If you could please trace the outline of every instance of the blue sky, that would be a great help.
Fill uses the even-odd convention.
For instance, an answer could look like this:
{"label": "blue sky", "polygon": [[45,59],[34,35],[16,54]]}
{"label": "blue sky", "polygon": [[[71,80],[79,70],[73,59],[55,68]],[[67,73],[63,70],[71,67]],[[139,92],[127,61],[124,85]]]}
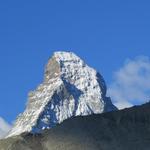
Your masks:
{"label": "blue sky", "polygon": [[[42,83],[44,67],[48,59],[54,51],[61,50],[69,50],[74,52],[86,61],[91,66],[97,69],[104,77],[109,87],[116,87],[115,82],[118,78],[113,78],[115,72],[119,73],[120,68],[126,68],[127,63],[125,63],[127,59],[130,59],[130,63],[141,61],[138,56],[142,56],[142,63],[145,62],[149,65],[150,48],[150,8],[149,10],[150,3],[149,1],[129,0],[124,1],[114,0],[71,0],[44,0],[28,1],[30,0],[23,1],[15,0],[11,1],[6,0],[4,1],[0,1],[0,66],[1,70],[0,77],[0,98],[1,96],[0,105],[0,116],[10,123],[15,119],[18,114],[24,110],[28,92],[36,87],[41,81]],[[136,104],[136,100],[132,103]],[[137,103],[143,103],[138,101]]]}

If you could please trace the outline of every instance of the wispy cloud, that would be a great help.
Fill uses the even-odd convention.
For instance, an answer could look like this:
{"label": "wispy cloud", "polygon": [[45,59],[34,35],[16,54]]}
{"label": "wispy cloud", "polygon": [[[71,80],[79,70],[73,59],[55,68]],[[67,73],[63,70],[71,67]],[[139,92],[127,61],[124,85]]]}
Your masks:
{"label": "wispy cloud", "polygon": [[11,129],[11,125],[9,125],[1,116],[0,118],[0,139],[4,137],[9,131]]}
{"label": "wispy cloud", "polygon": [[141,57],[136,57],[136,58],[132,60],[130,59],[126,60],[122,68],[121,68],[117,71],[114,74],[114,79],[112,83],[109,87],[108,91],[108,95],[111,96],[112,99],[114,103],[117,107],[121,109],[127,107],[129,107],[136,104],[141,104],[147,102],[149,99],[150,101],[150,58],[146,56],[139,56]]}

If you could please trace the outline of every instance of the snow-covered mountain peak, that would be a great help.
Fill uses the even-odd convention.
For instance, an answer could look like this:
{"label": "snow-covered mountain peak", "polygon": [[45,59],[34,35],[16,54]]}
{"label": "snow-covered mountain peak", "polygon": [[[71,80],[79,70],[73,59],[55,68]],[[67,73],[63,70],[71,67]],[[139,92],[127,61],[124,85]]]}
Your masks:
{"label": "snow-covered mountain peak", "polygon": [[54,52],[53,57],[55,57],[56,58],[58,62],[63,61],[82,61],[77,55],[71,52],[61,51],[57,51],[59,52]]}
{"label": "snow-covered mountain peak", "polygon": [[78,56],[71,52],[55,52],[48,62],[45,69],[44,80],[42,84],[38,86],[36,90],[29,93],[28,103],[25,111],[21,114],[20,114],[15,123],[13,128],[7,137],[20,134],[25,132],[38,133],[45,129],[49,129],[69,118],[75,116],[82,116],[101,113],[108,111],[115,110],[116,108],[111,102],[110,98],[106,98],[106,87],[105,82],[102,76],[92,68],[85,64],[83,60],[78,57]]}
{"label": "snow-covered mountain peak", "polygon": [[85,64],[82,59],[81,59],[76,55],[74,53],[70,52],[58,51],[60,52],[55,52],[48,62],[47,67],[46,65],[45,76],[46,74],[48,79],[49,77],[51,80],[52,76],[51,73],[55,73],[53,75],[53,77],[59,75],[63,75],[64,73],[66,74],[70,72],[70,73],[74,74],[74,72],[73,71],[77,68],[73,68],[76,67],[81,68],[85,66]]}

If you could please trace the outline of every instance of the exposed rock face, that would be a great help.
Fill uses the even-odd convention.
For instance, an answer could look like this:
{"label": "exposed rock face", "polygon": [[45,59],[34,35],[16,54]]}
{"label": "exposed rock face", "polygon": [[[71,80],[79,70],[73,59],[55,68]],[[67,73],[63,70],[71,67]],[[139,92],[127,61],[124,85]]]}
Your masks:
{"label": "exposed rock face", "polygon": [[150,148],[150,103],[142,106],[134,107],[123,110],[106,113],[94,115],[86,116],[80,116],[73,118],[68,119],[61,124],[49,130],[45,130],[42,134],[35,134],[37,135],[29,134],[25,134],[19,135],[15,137],[11,137],[0,141],[0,150],[149,150]]}
{"label": "exposed rock face", "polygon": [[36,90],[29,93],[29,97],[28,102],[26,109],[23,113],[19,115],[13,128],[9,134],[8,137],[21,134],[25,132],[36,133],[40,133],[42,130],[51,128],[69,118],[76,116],[84,116],[93,114],[97,114],[109,111],[115,110],[117,109],[111,102],[110,98],[106,97],[106,86],[103,77],[97,72],[84,63],[79,57],[74,54],[70,52],[56,52],[49,61],[47,65],[45,70],[44,81]]}

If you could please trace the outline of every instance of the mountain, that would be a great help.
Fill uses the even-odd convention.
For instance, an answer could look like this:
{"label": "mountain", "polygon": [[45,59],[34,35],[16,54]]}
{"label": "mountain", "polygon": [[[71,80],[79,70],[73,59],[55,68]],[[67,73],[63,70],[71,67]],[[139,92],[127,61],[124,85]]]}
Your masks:
{"label": "mountain", "polygon": [[54,127],[58,124],[62,123],[65,120],[77,116],[85,116],[93,114],[98,114],[118,109],[112,104],[110,97],[106,97],[106,85],[104,80],[100,73],[95,70],[87,65],[83,60],[73,53],[69,52],[55,52],[48,62],[48,63],[45,69],[44,79],[43,83],[39,85],[35,91],[30,91],[27,106],[24,112],[19,115],[12,129],[9,133],[7,137],[19,135],[26,132],[34,134],[40,133],[47,129]]}
{"label": "mountain", "polygon": [[122,110],[111,112],[100,114],[95,114],[87,116],[79,116],[66,120],[62,123],[57,125],[53,128],[49,130],[45,130],[42,134],[36,134],[26,133],[6,139],[0,141],[0,150],[149,150],[150,148],[150,102],[141,106],[138,106]]}

